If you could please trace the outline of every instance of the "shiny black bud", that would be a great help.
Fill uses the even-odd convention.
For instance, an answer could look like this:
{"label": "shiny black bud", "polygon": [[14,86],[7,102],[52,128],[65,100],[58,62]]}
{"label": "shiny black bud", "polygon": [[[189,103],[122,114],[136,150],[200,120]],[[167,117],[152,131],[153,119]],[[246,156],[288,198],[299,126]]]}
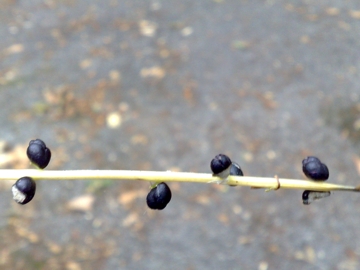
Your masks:
{"label": "shiny black bud", "polygon": [[316,181],[324,181],[328,179],[329,177],[329,171],[326,165],[320,161],[317,157],[313,157],[312,156],[305,158],[302,162],[302,168],[305,175],[309,178]]}
{"label": "shiny black bud", "polygon": [[28,177],[23,177],[19,179],[18,179],[14,185],[12,187],[13,198],[17,203],[22,204],[26,204],[32,200],[35,194],[36,190],[36,184],[34,180],[32,178]]}
{"label": "shiny black bud", "polygon": [[220,154],[216,156],[215,157],[211,162],[210,167],[214,175],[220,176],[221,178],[225,178],[229,176],[230,172],[230,168],[232,163],[229,157],[223,154]]}
{"label": "shiny black bud", "polygon": [[48,149],[43,141],[39,139],[35,139],[37,140],[31,140],[27,149],[27,155],[29,159],[33,164],[42,169],[43,169],[49,164],[51,157],[51,151]]}
{"label": "shiny black bud", "polygon": [[154,210],[160,210],[164,209],[169,202],[170,202],[172,195],[171,191],[167,184],[163,182],[151,189],[147,196],[146,200],[148,207]]}

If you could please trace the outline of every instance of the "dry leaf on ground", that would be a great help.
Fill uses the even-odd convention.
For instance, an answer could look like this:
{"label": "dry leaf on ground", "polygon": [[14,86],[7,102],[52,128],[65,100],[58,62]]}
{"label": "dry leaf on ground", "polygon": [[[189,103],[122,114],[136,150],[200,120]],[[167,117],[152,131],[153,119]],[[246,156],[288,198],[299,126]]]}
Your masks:
{"label": "dry leaf on ground", "polygon": [[90,211],[93,209],[93,204],[95,200],[95,198],[93,195],[89,194],[85,195],[79,196],[71,200],[67,203],[66,208],[71,211],[81,211],[85,212]]}

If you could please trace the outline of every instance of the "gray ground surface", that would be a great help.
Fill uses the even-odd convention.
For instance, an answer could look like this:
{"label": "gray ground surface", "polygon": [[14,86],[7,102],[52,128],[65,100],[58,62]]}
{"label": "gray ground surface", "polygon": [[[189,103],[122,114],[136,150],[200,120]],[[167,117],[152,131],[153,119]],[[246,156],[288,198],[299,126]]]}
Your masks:
{"label": "gray ground surface", "polygon": [[[2,168],[29,168],[24,149],[30,139],[42,138],[54,153],[49,169],[134,169],[209,172],[209,162],[217,153],[225,153],[241,165],[246,175],[303,178],[300,161],[309,154],[319,156],[330,168],[330,182],[359,185],[360,97],[359,85],[360,9],[359,1],[237,1],[233,0],[167,1],[79,1],[1,0],[0,5],[0,139],[7,144],[2,150]],[[301,204],[301,191],[280,190],[275,192],[199,184],[170,184],[174,197],[164,211],[149,211],[145,203],[148,184],[140,182],[106,182],[100,186],[90,181],[40,181],[35,199],[26,206],[18,206],[11,200],[10,183],[2,182],[0,201],[0,269],[252,269],[359,269],[360,247],[357,241],[360,237],[360,198],[357,194],[333,193],[331,197],[307,206]],[[85,200],[82,204],[72,200],[83,194],[96,199],[92,205]]]}

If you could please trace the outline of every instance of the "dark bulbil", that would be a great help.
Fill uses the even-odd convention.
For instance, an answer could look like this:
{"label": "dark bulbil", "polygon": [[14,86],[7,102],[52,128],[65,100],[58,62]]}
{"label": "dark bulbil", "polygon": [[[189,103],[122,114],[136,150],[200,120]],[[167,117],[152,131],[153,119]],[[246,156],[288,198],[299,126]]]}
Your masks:
{"label": "dark bulbil", "polygon": [[12,187],[13,199],[18,203],[23,205],[26,204],[32,200],[35,194],[36,190],[36,184],[34,180],[32,178],[28,177],[23,177],[19,179],[18,179],[14,185]]}
{"label": "dark bulbil", "polygon": [[42,169],[43,169],[49,164],[51,157],[51,153],[50,149],[48,149],[43,141],[39,139],[35,139],[37,140],[31,140],[27,149],[27,155],[29,159],[33,164]]}
{"label": "dark bulbil", "polygon": [[162,182],[155,187],[151,189],[147,196],[146,200],[148,207],[154,210],[163,210],[171,200],[172,194],[170,189],[166,183]]}
{"label": "dark bulbil", "polygon": [[[232,162],[230,169],[230,175],[239,176],[244,176],[244,175],[239,164],[235,162]],[[236,185],[230,185],[228,186],[234,187],[238,186]]]}
{"label": "dark bulbil", "polygon": [[[210,166],[212,171],[214,175],[219,175],[229,169],[232,163],[229,157],[223,154],[218,154],[220,155],[216,155],[214,159],[212,159]],[[224,178],[228,176],[230,172],[225,176],[224,174]]]}
{"label": "dark bulbil", "polygon": [[318,158],[313,156],[309,156],[302,161],[302,168],[305,175],[309,178],[315,181],[324,181],[328,179],[329,177],[329,171],[326,165],[323,163]]}
{"label": "dark bulbil", "polygon": [[240,164],[235,163],[237,162],[232,162],[232,164],[230,170],[230,175],[239,176],[244,176],[244,175],[239,165]]}
{"label": "dark bulbil", "polygon": [[303,204],[305,205],[309,205],[310,204],[314,201],[317,200],[330,196],[331,193],[328,191],[317,191],[305,190],[302,195]]}

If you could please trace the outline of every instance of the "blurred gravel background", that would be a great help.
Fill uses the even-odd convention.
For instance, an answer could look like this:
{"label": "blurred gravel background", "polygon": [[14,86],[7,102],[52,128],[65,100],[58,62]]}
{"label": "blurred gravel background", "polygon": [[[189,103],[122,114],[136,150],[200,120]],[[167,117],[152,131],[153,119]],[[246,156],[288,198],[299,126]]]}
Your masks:
{"label": "blurred gravel background", "polygon": [[[0,167],[5,168],[30,168],[24,149],[31,139],[42,138],[52,150],[53,158],[48,169],[132,169],[210,172],[209,162],[217,153],[225,153],[241,165],[246,175],[257,176],[303,178],[300,161],[308,155],[316,155],[330,167],[330,182],[356,185],[360,184],[360,61],[360,1],[277,1],[201,0],[197,1],[33,0],[0,0]],[[336,192],[331,197],[306,206],[302,205],[301,191],[281,190],[274,192],[210,185],[172,183],[173,199],[164,211],[149,211],[144,200],[149,189],[148,183],[124,181],[40,181],[35,199],[24,207],[12,201],[10,189],[13,182],[2,181],[0,187],[0,269],[50,269],[55,270],[106,269],[257,269],[261,270],[316,269],[360,269],[360,207],[360,195]]]}

